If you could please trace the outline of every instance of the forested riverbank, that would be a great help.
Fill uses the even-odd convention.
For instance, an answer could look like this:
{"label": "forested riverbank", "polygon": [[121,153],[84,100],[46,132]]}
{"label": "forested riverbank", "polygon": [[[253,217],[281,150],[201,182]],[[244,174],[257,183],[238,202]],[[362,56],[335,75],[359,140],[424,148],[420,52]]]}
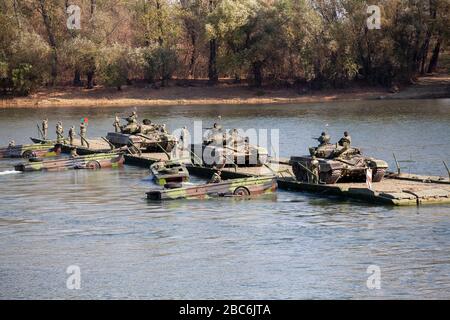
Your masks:
{"label": "forested riverbank", "polygon": [[[248,88],[271,88],[264,93],[256,89],[257,98],[299,100],[298,96],[324,90],[313,95],[333,96],[333,89],[355,90],[361,86],[383,91],[380,87],[395,91],[398,87],[415,81],[419,76],[442,71],[443,57],[448,36],[449,14],[449,2],[444,0],[415,1],[381,0],[372,8],[370,1],[348,0],[181,0],[129,0],[123,1],[85,0],[73,2],[58,0],[1,0],[0,5],[0,92],[5,96],[23,96],[48,92],[48,98],[53,98],[52,91],[65,91],[68,97],[75,91],[84,97],[110,96],[114,99],[121,94],[108,93],[110,88],[141,93],[138,99],[147,100],[159,95],[145,89],[154,89],[178,94],[174,86],[193,87],[198,79],[206,79],[208,86],[204,86],[204,98],[195,94],[195,101],[221,99],[213,96],[222,94],[224,83],[219,79],[229,79],[233,85],[228,85],[225,100],[240,99],[239,103],[249,100]],[[181,95],[180,100],[190,100],[189,88]],[[280,93],[271,96],[272,88]]]}

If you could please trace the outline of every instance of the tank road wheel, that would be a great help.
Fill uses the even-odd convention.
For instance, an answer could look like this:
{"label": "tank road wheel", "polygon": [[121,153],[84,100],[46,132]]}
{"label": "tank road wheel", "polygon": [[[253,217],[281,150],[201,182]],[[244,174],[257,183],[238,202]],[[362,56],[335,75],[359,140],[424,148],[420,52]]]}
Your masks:
{"label": "tank road wheel", "polygon": [[34,158],[35,155],[34,154],[32,150],[27,150],[22,153],[22,157],[26,159]]}
{"label": "tank road wheel", "polygon": [[249,190],[247,188],[243,187],[239,187],[232,193],[236,196],[244,197],[245,196],[249,196],[250,194]]}
{"label": "tank road wheel", "polygon": [[381,182],[383,180],[386,170],[387,169],[377,168],[373,170],[372,177],[372,181],[375,182]]}
{"label": "tank road wheel", "polygon": [[88,163],[87,161],[86,167],[87,169],[96,170],[101,168],[100,163],[97,161],[89,161]]}
{"label": "tank road wheel", "polygon": [[332,171],[325,172],[321,172],[320,175],[320,181],[326,182],[324,183],[326,184],[333,184],[337,183],[337,182],[341,176],[342,172],[341,170],[330,170]]}
{"label": "tank road wheel", "polygon": [[293,171],[294,174],[297,180],[297,181],[304,182],[308,182],[308,176],[307,172],[299,163],[295,162],[294,162],[292,167]]}

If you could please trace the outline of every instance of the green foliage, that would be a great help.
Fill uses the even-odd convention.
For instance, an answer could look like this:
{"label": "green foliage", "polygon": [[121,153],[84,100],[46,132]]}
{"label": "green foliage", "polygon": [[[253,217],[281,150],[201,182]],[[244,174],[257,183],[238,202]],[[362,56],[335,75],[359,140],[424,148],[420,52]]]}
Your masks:
{"label": "green foliage", "polygon": [[100,51],[99,66],[99,70],[100,76],[102,80],[107,86],[111,86],[115,87],[119,90],[121,90],[121,87],[126,84],[128,77],[129,63],[128,54],[129,56],[128,48],[116,43],[114,45],[102,48]]}
{"label": "green foliage", "polygon": [[170,48],[161,47],[157,47],[152,49],[147,50],[144,54],[144,58],[146,62],[145,67],[145,75],[149,82],[153,82],[158,79],[161,79],[164,85],[166,80],[170,79],[176,69],[178,61],[176,51]]}
{"label": "green foliage", "polygon": [[62,44],[60,51],[60,56],[62,61],[66,66],[67,68],[79,70],[81,73],[85,74],[89,72],[94,72],[96,69],[97,61],[100,55],[100,49],[98,45],[91,40],[87,38],[83,37],[77,37],[68,40]]}
{"label": "green foliage", "polygon": [[[411,80],[420,72],[428,69],[444,51],[449,38],[450,2],[446,0],[380,0],[375,3],[362,0],[151,0],[120,0],[111,5],[111,1],[97,0],[95,9],[90,1],[79,1],[82,15],[81,30],[67,30],[64,24],[66,15],[63,9],[68,2],[59,0],[19,1],[0,7],[0,75],[3,92],[10,92],[14,82],[12,78],[14,69],[17,83],[24,89],[31,80],[30,89],[59,80],[67,82],[68,78],[87,77],[89,88],[93,85],[94,74],[106,85],[120,88],[128,79],[143,78],[152,82],[162,80],[163,85],[172,77],[217,77],[217,69],[221,77],[246,78],[258,86],[264,83],[280,84],[301,83],[314,88],[345,86],[356,79],[362,79],[370,83],[389,86],[394,82]],[[368,17],[367,6],[373,3],[381,8],[381,30],[368,30],[366,23]]]}
{"label": "green foliage", "polygon": [[25,64],[19,64],[16,68],[12,69],[12,74],[13,92],[18,95],[25,96],[29,94],[36,85],[36,77],[33,71],[33,66],[29,64],[23,63]]}

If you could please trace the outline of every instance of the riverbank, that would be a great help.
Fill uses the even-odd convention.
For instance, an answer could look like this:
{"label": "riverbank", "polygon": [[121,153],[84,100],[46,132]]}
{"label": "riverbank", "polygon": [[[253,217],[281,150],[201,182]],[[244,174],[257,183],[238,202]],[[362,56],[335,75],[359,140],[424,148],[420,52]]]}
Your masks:
{"label": "riverbank", "polygon": [[90,106],[106,107],[111,106],[115,107],[166,105],[207,105],[230,104],[271,104],[304,103],[383,99],[427,99],[450,98],[450,75],[434,75],[420,78],[415,84],[401,88],[399,92],[391,92],[385,88],[360,86],[344,89],[328,89],[317,91],[300,90],[296,89],[254,88],[234,84],[224,81],[213,87],[197,82],[186,82],[182,83],[174,81],[166,87],[156,89],[152,88],[129,86],[124,86],[121,92],[115,89],[98,86],[91,90],[75,87],[59,87],[42,89],[27,97],[19,97],[0,100],[0,108],[26,108]]}

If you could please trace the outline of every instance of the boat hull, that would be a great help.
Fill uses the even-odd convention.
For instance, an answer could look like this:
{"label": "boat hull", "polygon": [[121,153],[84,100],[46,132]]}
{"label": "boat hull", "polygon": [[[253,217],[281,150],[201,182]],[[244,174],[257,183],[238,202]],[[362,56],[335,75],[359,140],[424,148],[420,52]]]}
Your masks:
{"label": "boat hull", "polygon": [[55,149],[53,144],[43,144],[37,143],[39,144],[23,145],[19,145],[12,147],[8,147],[0,148],[0,158],[23,158],[44,157],[51,157],[60,155],[60,150]]}
{"label": "boat hull", "polygon": [[121,154],[114,154],[96,154],[55,160],[31,161],[27,163],[23,163],[15,166],[15,170],[24,172],[41,171],[60,171],[74,169],[90,169],[113,168],[121,167],[124,163],[124,156]]}
{"label": "boat hull", "polygon": [[261,195],[274,192],[277,188],[276,177],[252,177],[250,178],[245,178],[225,180],[219,183],[204,184],[200,185],[179,188],[158,190],[150,190],[147,194],[147,198],[151,200],[165,200],[188,199],[205,199],[213,197],[218,197],[233,196],[240,197]]}

